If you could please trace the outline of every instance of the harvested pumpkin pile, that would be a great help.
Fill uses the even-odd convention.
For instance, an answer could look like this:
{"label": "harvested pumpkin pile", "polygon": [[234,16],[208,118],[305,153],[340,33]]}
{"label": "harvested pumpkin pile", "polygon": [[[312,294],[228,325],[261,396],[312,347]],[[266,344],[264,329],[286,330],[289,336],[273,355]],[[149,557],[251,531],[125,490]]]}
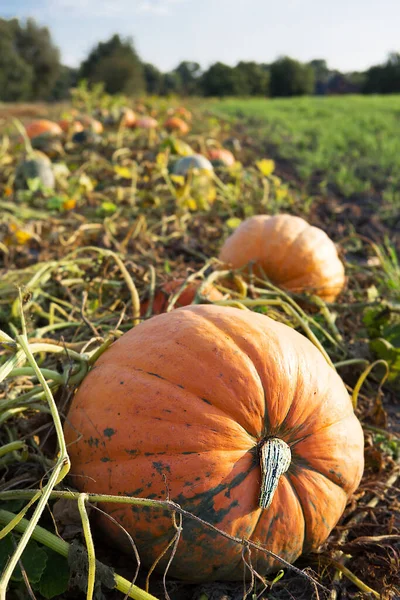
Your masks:
{"label": "harvested pumpkin pile", "polygon": [[124,98],[93,97],[77,88],[71,106],[46,108],[34,119],[3,118],[0,143],[0,521],[0,598],[60,598],[237,600],[241,598],[300,599],[398,598],[400,563],[399,442],[400,332],[400,269],[390,229],[359,235],[348,220],[330,219],[331,200],[317,196],[306,202],[300,181],[285,178],[282,165],[263,153],[260,141],[249,137],[242,124],[214,117],[193,101],[190,109],[159,99],[131,102]]}

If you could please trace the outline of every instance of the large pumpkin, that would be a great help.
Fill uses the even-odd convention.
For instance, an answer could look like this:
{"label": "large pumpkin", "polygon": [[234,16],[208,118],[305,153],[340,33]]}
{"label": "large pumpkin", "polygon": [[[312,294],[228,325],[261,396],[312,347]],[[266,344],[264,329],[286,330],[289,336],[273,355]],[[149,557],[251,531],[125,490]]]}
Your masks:
{"label": "large pumpkin", "polygon": [[[343,512],[348,498],[358,486],[363,470],[363,434],[343,382],[311,342],[294,330],[263,315],[233,308],[199,305],[183,308],[149,319],[121,337],[100,357],[74,397],[64,428],[71,460],[74,485],[81,491],[164,499],[168,496],[187,510],[232,535],[259,542],[291,563],[303,552],[315,549],[325,540]],[[184,517],[182,535],[170,571],[173,576],[192,581],[217,580],[241,580],[243,576],[242,547]],[[170,512],[157,508],[112,504],[102,504],[103,508],[130,533],[138,547],[142,564],[150,567],[175,534]],[[131,546],[124,533],[107,518],[98,517],[111,542],[131,552]],[[252,550],[251,560],[258,572],[265,573],[280,567],[280,563],[260,552]],[[263,477],[259,462],[264,462],[267,468]],[[163,569],[170,552],[158,566]]]}
{"label": "large pumpkin", "polygon": [[278,216],[258,215],[245,220],[225,242],[219,256],[220,260],[234,268],[241,268],[253,261],[255,273],[260,273],[260,266],[271,281],[281,287],[294,292],[308,292],[316,294],[329,302],[334,300],[344,287],[345,281],[344,267],[338,256],[335,245],[324,231],[311,225],[299,217],[283,214]]}

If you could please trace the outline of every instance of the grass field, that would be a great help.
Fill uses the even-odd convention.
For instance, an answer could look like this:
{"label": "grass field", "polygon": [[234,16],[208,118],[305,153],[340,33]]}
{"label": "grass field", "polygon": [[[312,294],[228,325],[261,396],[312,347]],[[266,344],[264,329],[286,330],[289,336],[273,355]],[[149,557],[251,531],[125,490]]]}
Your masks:
{"label": "grass field", "polygon": [[258,141],[277,156],[290,162],[300,179],[315,188],[316,181],[322,193],[329,187],[334,191],[348,197],[355,194],[372,195],[381,194],[384,201],[390,202],[396,210],[400,210],[400,96],[341,96],[266,100],[260,99],[224,99],[213,104],[213,108],[217,114],[235,117],[246,124],[250,132],[255,133]]}
{"label": "grass field", "polygon": [[[87,98],[75,98],[74,106],[0,106],[0,526],[11,524],[0,539],[0,570],[11,576],[10,555],[17,565],[16,548],[26,527],[32,537],[22,556],[23,572],[17,567],[10,582],[10,597],[67,600],[86,596],[87,573],[82,568],[85,543],[90,549],[93,535],[96,558],[116,570],[118,577],[102,569],[104,599],[122,599],[127,591],[135,600],[154,600],[166,597],[165,585],[172,600],[238,600],[251,597],[272,600],[399,599],[399,507],[400,271],[398,248],[399,215],[400,100],[396,98],[351,98],[326,99],[193,101],[189,133],[182,136],[169,135],[163,126],[169,108],[176,109],[178,103],[154,98],[130,104],[141,115],[153,115],[160,122],[157,130],[131,129],[99,112],[105,131],[76,138],[70,132],[55,139],[47,136],[37,141],[54,176],[49,185],[30,175],[23,162],[33,154],[22,125],[34,117],[56,117],[85,113]],[[134,589],[129,587],[137,564],[134,554],[119,553],[99,525],[97,510],[91,510],[91,534],[83,511],[88,501],[77,492],[82,480],[73,463],[68,477],[65,466],[68,462],[62,425],[75,392],[90,369],[113,341],[158,313],[172,311],[180,293],[164,287],[175,280],[202,285],[192,301],[251,310],[281,322],[309,339],[342,378],[364,431],[365,475],[321,551],[306,553],[295,563],[300,572],[285,566],[283,577],[255,578],[244,591],[243,582],[181,582],[159,571],[146,580],[148,564],[142,564]],[[223,242],[247,216],[283,213],[299,216],[328,233],[337,246],[347,277],[346,286],[334,302],[326,303],[315,295],[288,292],[264,277],[250,277],[241,270],[227,271],[217,260]],[[235,162],[229,166],[216,162],[213,172],[174,176],[173,167],[185,155],[193,151],[204,154],[224,145],[233,149]],[[130,470],[120,483],[116,504],[124,494],[126,503],[139,511],[140,499],[154,490],[150,471],[164,461],[150,462],[165,451],[150,451],[148,480],[139,489],[130,482],[135,475],[135,451],[127,447]],[[87,454],[109,444],[113,429],[115,394],[98,406],[107,409],[109,422],[97,441],[87,439]],[[153,506],[167,494],[164,486],[151,495],[153,505],[145,507],[150,529],[160,510]],[[207,504],[200,517],[213,517],[214,526],[225,509],[215,510]],[[198,529],[199,535],[186,534],[194,551],[208,529]],[[109,455],[99,458],[108,470],[100,484],[113,478]],[[151,370],[148,384],[150,389],[165,377]],[[178,539],[177,515],[165,542]],[[249,562],[245,541],[234,540],[241,556]],[[219,293],[214,300],[202,295],[210,284]],[[198,510],[182,493],[183,508]],[[186,514],[182,530],[195,531]],[[202,365],[203,357],[194,351],[193,363]],[[168,441],[180,438],[166,429]],[[214,530],[211,534],[217,545],[221,534]],[[215,352],[209,360],[211,365],[221,358]],[[176,423],[187,424],[180,411]],[[197,377],[195,383],[203,384],[207,377]],[[111,98],[100,98],[103,108]],[[237,353],[249,359],[242,347]],[[0,579],[0,598],[5,585]]]}

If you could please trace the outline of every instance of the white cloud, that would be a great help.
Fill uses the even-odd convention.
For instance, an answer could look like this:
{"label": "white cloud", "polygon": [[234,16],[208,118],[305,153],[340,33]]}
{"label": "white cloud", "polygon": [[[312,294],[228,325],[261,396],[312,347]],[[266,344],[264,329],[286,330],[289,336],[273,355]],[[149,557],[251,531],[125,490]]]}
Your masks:
{"label": "white cloud", "polygon": [[175,5],[188,1],[189,0],[55,0],[47,0],[50,11],[59,13],[61,11],[71,14],[98,16],[106,17],[121,16],[129,17],[135,14],[142,13],[157,15],[164,15],[169,13]]}

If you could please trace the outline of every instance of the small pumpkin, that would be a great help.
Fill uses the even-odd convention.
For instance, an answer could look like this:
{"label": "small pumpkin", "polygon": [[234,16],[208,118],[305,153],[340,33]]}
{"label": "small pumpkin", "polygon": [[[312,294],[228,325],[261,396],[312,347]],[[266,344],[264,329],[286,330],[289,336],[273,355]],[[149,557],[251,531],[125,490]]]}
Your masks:
{"label": "small pumpkin", "polygon": [[192,155],[183,157],[176,162],[173,168],[173,174],[178,175],[185,176],[192,170],[204,171],[209,173],[213,173],[213,167],[211,163],[207,158],[200,154],[194,154]]}
{"label": "small pumpkin", "polygon": [[165,121],[164,126],[165,129],[170,132],[177,132],[182,134],[183,135],[187,134],[189,131],[189,127],[185,121],[178,117],[170,117]]}
{"label": "small pumpkin", "polygon": [[61,119],[58,123],[58,124],[64,133],[67,133],[71,132],[75,133],[78,132],[83,131],[84,128],[81,122],[76,120],[70,119]]}
{"label": "small pumpkin", "polygon": [[148,129],[146,130],[156,129],[158,126],[158,122],[155,118],[148,116],[137,119],[135,126],[136,128],[141,129]]}
{"label": "small pumpkin", "polygon": [[[157,290],[154,297],[152,307],[152,314],[155,315],[165,312],[172,296],[183,286],[185,279],[180,278],[164,283],[161,289]],[[174,305],[174,309],[192,304],[199,289],[203,282],[197,280],[187,284],[183,290],[179,295]],[[215,301],[223,299],[223,295],[212,284],[208,284],[202,291],[202,295],[207,299],[211,301]],[[149,301],[146,301],[141,304],[141,316],[145,315],[149,305]]]}
{"label": "small pumpkin", "polygon": [[82,115],[79,119],[85,130],[88,130],[98,135],[103,133],[104,129],[104,128],[101,122],[93,118],[86,115]]}
{"label": "small pumpkin", "polygon": [[63,135],[63,131],[58,123],[45,119],[37,119],[28,124],[25,129],[26,129],[27,136],[31,139],[39,136],[58,137]]}
{"label": "small pumpkin", "polygon": [[[314,550],[324,542],[344,510],[347,500],[359,484],[363,470],[363,433],[342,380],[310,341],[294,330],[263,315],[234,308],[211,305],[198,305],[186,307],[149,319],[122,336],[99,358],[74,397],[64,426],[74,484],[80,491],[165,499],[166,494],[185,509],[232,535],[257,541],[289,562],[295,561],[302,552]],[[182,533],[170,570],[172,576],[192,581],[239,580],[243,578],[242,547],[185,518]],[[161,555],[175,533],[170,513],[158,508],[103,503],[101,507],[130,533],[136,543],[143,564],[148,567]],[[131,552],[131,546],[124,533],[108,519],[99,515],[99,523],[112,543]],[[267,555],[252,549],[252,563],[261,575],[280,568],[280,563]],[[162,571],[169,557],[168,553],[156,567]]]}
{"label": "small pumpkin", "polygon": [[245,220],[223,244],[219,257],[221,261],[236,269],[253,262],[255,272],[261,274],[262,270],[274,284],[293,292],[304,293],[314,293],[328,302],[334,301],[345,285],[345,274],[343,264],[339,258],[335,245],[325,232],[319,228],[312,226],[302,218],[285,214],[275,216],[259,215]]}
{"label": "small pumpkin", "polygon": [[216,166],[225,166],[229,167],[234,165],[235,161],[235,157],[229,150],[221,148],[211,148],[208,152],[208,157],[212,163]]}
{"label": "small pumpkin", "polygon": [[130,128],[134,128],[136,124],[137,120],[137,116],[133,110],[129,108],[123,108],[121,112],[121,118],[123,122],[125,127]]}

